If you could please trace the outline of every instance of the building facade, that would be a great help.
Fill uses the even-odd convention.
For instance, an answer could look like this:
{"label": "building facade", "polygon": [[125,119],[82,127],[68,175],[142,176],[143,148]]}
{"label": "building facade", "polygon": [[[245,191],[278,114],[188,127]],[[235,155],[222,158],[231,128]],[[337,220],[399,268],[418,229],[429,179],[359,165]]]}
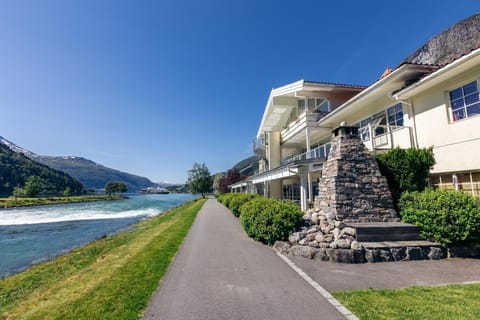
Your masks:
{"label": "building facade", "polygon": [[254,151],[262,157],[259,173],[231,187],[233,191],[258,192],[270,197],[298,201],[304,211],[313,202],[316,195],[322,166],[328,155],[332,130],[342,124],[357,126],[362,139],[372,154],[386,151],[394,147],[409,148],[433,147],[436,163],[432,171],[431,184],[435,187],[468,191],[477,196],[480,190],[480,116],[479,82],[480,78],[480,49],[476,49],[443,66],[405,63],[393,70],[387,70],[379,80],[368,87],[307,81],[302,80],[274,89],[270,93],[254,144]]}

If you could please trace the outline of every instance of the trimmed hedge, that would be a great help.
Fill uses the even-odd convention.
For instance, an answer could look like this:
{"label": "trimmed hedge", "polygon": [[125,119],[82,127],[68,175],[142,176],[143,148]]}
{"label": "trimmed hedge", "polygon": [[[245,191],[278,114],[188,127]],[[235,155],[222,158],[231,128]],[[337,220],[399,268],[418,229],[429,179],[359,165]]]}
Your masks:
{"label": "trimmed hedge", "polygon": [[232,193],[225,193],[217,195],[217,200],[221,202],[221,203],[227,207],[229,206],[229,203],[232,198],[235,195]]}
{"label": "trimmed hedge", "polygon": [[405,192],[400,199],[399,204],[403,221],[417,225],[421,231],[421,236],[426,239],[434,241],[446,246],[472,242],[480,240],[480,210],[477,204],[477,199],[466,193],[458,191],[450,191],[435,189],[428,189],[422,192]]}
{"label": "trimmed hedge", "polygon": [[249,201],[257,197],[259,195],[242,193],[236,193],[238,194],[233,194],[233,195],[230,199],[228,206],[228,207],[236,217],[240,217],[240,210],[242,206],[243,205]]}
{"label": "trimmed hedge", "polygon": [[249,236],[266,244],[271,245],[278,240],[287,240],[289,235],[297,228],[301,226],[303,222],[303,214],[299,207],[295,204],[268,198],[258,197],[245,203],[241,208],[240,220],[242,225]]}

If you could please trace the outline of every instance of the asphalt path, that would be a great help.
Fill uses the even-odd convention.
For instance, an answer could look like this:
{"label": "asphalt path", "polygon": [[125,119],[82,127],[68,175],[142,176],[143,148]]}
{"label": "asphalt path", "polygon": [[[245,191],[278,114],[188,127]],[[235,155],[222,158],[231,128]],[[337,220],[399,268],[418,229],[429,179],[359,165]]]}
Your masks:
{"label": "asphalt path", "polygon": [[480,259],[464,259],[460,258],[436,260],[429,260],[407,261],[374,263],[354,264],[333,263],[307,259],[300,257],[289,257],[292,261],[322,287],[330,292],[346,290],[378,288],[400,288],[414,286],[428,286],[452,284],[472,283],[476,283],[480,282]]}
{"label": "asphalt path", "polygon": [[303,279],[275,254],[272,249],[250,239],[243,230],[237,218],[215,199],[209,199],[199,212],[193,225],[171,267],[149,305],[144,315],[144,319],[186,320],[191,319],[303,319],[345,319],[342,315]]}

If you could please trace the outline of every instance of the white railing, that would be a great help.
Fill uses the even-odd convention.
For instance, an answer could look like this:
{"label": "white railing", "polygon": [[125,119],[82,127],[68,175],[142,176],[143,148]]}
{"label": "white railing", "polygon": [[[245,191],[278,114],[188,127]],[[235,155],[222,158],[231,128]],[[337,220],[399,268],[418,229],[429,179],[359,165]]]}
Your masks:
{"label": "white railing", "polygon": [[413,145],[412,141],[411,128],[407,126],[402,126],[378,125],[374,126],[370,124],[365,127],[359,128],[359,135],[369,150],[382,149],[390,149],[398,146],[402,148],[411,148]]}
{"label": "white railing", "polygon": [[316,159],[323,158],[327,158],[328,154],[330,150],[330,143],[326,143],[326,144],[321,145],[304,153],[290,156],[286,157],[282,160],[282,164],[286,164],[299,160]]}

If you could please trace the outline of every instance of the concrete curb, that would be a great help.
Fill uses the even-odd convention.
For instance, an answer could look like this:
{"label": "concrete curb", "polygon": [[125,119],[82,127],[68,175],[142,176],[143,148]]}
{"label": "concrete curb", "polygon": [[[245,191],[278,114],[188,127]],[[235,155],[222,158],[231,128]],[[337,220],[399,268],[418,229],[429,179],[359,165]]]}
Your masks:
{"label": "concrete curb", "polygon": [[274,250],[279,257],[288,265],[300,276],[319,293],[347,319],[350,320],[359,320],[359,318],[354,315],[349,309],[344,306],[336,299],[326,290],[315,281],[311,278],[301,269],[297,266],[288,258],[278,251]]}

